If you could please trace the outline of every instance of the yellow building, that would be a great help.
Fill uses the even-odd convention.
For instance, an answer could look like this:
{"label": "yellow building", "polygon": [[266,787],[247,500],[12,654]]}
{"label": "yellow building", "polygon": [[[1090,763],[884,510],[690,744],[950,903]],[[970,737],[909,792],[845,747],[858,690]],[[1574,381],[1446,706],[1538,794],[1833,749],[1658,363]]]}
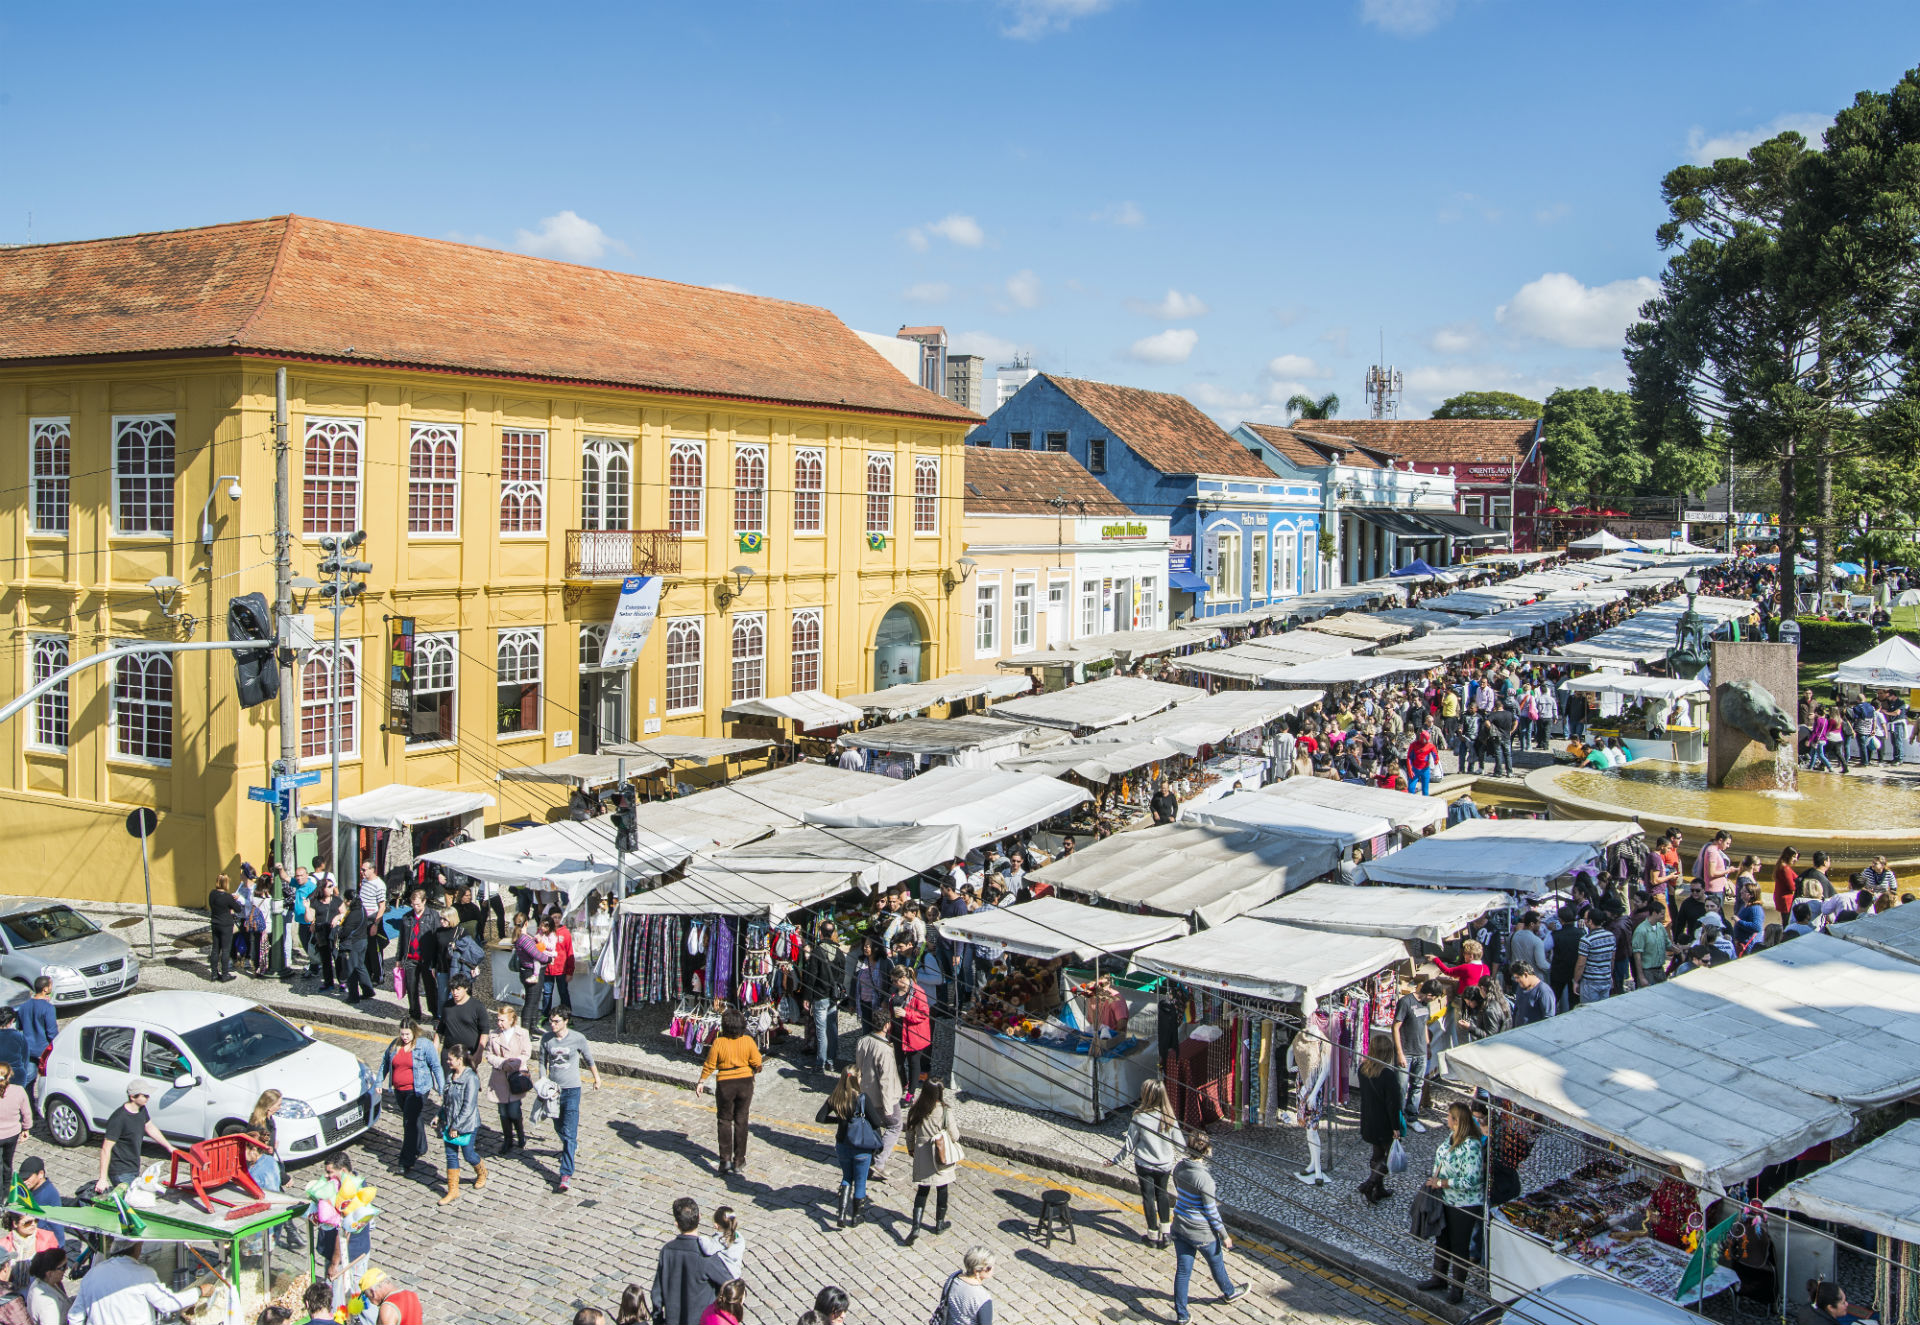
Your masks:
{"label": "yellow building", "polygon": [[[962,432],[975,416],[908,382],[825,310],[296,217],[118,239],[0,250],[0,455],[12,456],[0,530],[12,629],[0,697],[117,642],[223,639],[229,597],[274,590],[275,368],[289,368],[293,574],[318,578],[319,535],[366,530],[367,593],[345,613],[338,656],[319,594],[303,595],[319,641],[295,663],[302,765],[322,771],[304,804],[328,798],[330,667],[340,666],[341,795],[400,785],[492,794],[487,823],[550,815],[555,787],[496,780],[502,771],[657,733],[718,735],[730,700],[810,689],[847,694],[949,671],[947,580],[959,553]],[[123,901],[141,896],[139,846],[123,827],[130,807],[155,807],[155,900],[199,905],[213,873],[268,858],[272,810],[245,797],[268,782],[281,745],[277,706],[239,707],[229,653],[148,654],[79,673],[0,728],[6,759],[0,794],[11,890]],[[624,575],[663,573],[658,621],[631,671],[598,671],[599,645]],[[414,690],[395,713],[385,664],[401,619],[415,626]]]}

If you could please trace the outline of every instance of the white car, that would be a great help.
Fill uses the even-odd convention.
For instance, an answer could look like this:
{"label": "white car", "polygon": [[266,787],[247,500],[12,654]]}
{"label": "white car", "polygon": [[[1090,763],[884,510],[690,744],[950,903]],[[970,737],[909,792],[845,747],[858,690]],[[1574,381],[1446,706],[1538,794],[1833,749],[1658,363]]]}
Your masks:
{"label": "white car", "polygon": [[65,1022],[55,1040],[39,1088],[39,1100],[53,1140],[65,1147],[84,1145],[126,1101],[126,1086],[136,1075],[151,1085],[150,1114],[164,1134],[186,1143],[244,1129],[259,1096],[267,1089],[279,1089],[284,1099],[276,1120],[277,1150],[283,1161],[304,1161],[350,1141],[367,1129],[376,1083],[373,1072],[346,1050],[319,1042],[272,1011],[241,997],[194,991],[140,993],[91,1010]]}

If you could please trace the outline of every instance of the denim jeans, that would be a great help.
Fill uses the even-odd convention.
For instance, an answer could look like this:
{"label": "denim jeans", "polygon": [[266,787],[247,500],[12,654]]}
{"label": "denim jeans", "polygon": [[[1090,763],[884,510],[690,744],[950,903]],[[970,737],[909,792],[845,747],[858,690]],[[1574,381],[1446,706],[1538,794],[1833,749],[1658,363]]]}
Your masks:
{"label": "denim jeans", "polygon": [[568,1178],[574,1175],[577,1151],[580,1111],[581,1087],[559,1089],[559,1111],[554,1120],[557,1134],[561,1142],[562,1152],[559,1167],[559,1177]]}
{"label": "denim jeans", "polygon": [[452,1141],[443,1139],[446,1162],[445,1167],[447,1172],[454,1173],[460,1170],[463,1156],[468,1165],[477,1170],[479,1159],[476,1146],[471,1136],[464,1144],[456,1144]]}
{"label": "denim jeans", "polygon": [[543,1016],[551,1013],[556,994],[562,1007],[571,1015],[572,1009],[570,987],[567,977],[548,974],[543,977],[541,1008]]}
{"label": "denim jeans", "polygon": [[837,1065],[839,1050],[838,1028],[839,1010],[830,998],[819,998],[812,1001],[811,1015],[815,1033],[816,1042],[815,1065],[825,1069],[831,1069]]}
{"label": "denim jeans", "polygon": [[1410,1123],[1417,1115],[1426,1072],[1426,1057],[1409,1055],[1406,1067],[1397,1067],[1395,1071],[1399,1086],[1403,1117]]}
{"label": "denim jeans", "polygon": [[843,1185],[851,1185],[856,1199],[865,1199],[868,1177],[874,1158],[873,1152],[856,1149],[848,1141],[837,1141],[835,1148],[836,1156],[840,1167]]}
{"label": "denim jeans", "polygon": [[1199,1245],[1190,1242],[1176,1229],[1172,1238],[1176,1254],[1176,1274],[1174,1288],[1174,1312],[1177,1321],[1186,1321],[1189,1315],[1189,1289],[1195,1257],[1203,1256],[1207,1261],[1217,1287],[1223,1297],[1233,1294],[1234,1288],[1225,1263],[1223,1247],[1218,1239]]}
{"label": "denim jeans", "polygon": [[1411,793],[1423,796],[1431,795],[1430,786],[1432,771],[1431,765],[1415,770],[1409,788]]}

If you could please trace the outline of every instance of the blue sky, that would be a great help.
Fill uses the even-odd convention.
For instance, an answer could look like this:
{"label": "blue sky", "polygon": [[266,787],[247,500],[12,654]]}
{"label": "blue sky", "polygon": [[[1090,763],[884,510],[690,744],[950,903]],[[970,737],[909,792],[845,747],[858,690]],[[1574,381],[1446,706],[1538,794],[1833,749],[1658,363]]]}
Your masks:
{"label": "blue sky", "polygon": [[0,23],[0,242],[59,240],[185,226],[291,211],[822,304],[865,331],[941,322],[959,346],[998,357],[1023,349],[1043,368],[1186,393],[1223,420],[1277,417],[1288,393],[1338,391],[1351,415],[1379,343],[1406,375],[1409,416],[1459,389],[1624,384],[1618,335],[1658,269],[1659,176],[1680,162],[1749,145],[1771,126],[1816,128],[1860,89],[1887,89],[1920,54],[1920,6],[1907,3],[1786,4],[1771,0],[1584,0],[911,0],[432,6],[341,2],[330,6],[9,6]]}

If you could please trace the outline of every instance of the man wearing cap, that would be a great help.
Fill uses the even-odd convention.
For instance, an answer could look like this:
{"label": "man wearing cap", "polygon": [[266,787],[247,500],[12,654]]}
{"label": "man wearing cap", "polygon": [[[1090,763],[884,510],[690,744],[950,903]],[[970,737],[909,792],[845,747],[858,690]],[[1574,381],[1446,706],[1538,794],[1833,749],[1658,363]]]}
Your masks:
{"label": "man wearing cap", "polygon": [[[63,1197],[46,1173],[44,1162],[39,1156],[30,1156],[23,1160],[15,1174],[18,1182],[33,1204],[44,1211],[65,1205]],[[65,1227],[57,1222],[47,1225],[58,1245],[64,1248],[66,1244]]]}
{"label": "man wearing cap", "polygon": [[1725,935],[1721,916],[1717,912],[1709,911],[1700,922],[1699,942],[1711,950],[1710,966],[1734,960],[1737,955],[1730,941]]}
{"label": "man wearing cap", "polygon": [[378,1325],[424,1325],[424,1307],[415,1291],[404,1288],[378,1268],[369,1268],[361,1278],[360,1287],[373,1309],[372,1314]]}
{"label": "man wearing cap", "polygon": [[151,1094],[151,1085],[137,1076],[127,1083],[125,1106],[113,1112],[105,1126],[100,1155],[98,1190],[103,1195],[117,1185],[133,1182],[141,1173],[141,1151],[143,1138],[149,1138],[169,1153],[174,1148],[151,1118],[146,1106]]}
{"label": "man wearing cap", "polygon": [[194,1289],[175,1293],[160,1286],[157,1273],[138,1259],[138,1242],[118,1241],[111,1256],[81,1279],[66,1316],[70,1325],[152,1325],[160,1317],[192,1308],[221,1286],[211,1278]]}

